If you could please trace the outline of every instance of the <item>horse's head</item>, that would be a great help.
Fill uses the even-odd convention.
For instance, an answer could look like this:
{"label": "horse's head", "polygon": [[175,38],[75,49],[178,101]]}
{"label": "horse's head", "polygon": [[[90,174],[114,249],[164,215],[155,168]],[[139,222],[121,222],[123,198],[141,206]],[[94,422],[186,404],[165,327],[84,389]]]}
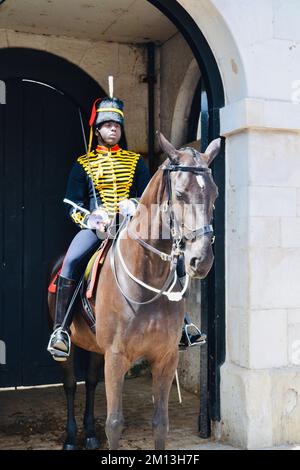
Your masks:
{"label": "horse's head", "polygon": [[158,136],[162,150],[168,155],[168,159],[165,163],[164,167],[170,182],[169,187],[169,195],[171,206],[173,210],[174,227],[173,234],[176,238],[180,238],[180,243],[184,250],[186,272],[193,278],[204,278],[211,269],[214,259],[212,247],[213,231],[211,224],[213,216],[214,204],[218,194],[218,189],[213,179],[209,166],[219,152],[221,140],[217,139],[211,142],[203,154],[192,148],[187,147],[176,150],[173,146],[160,132]]}

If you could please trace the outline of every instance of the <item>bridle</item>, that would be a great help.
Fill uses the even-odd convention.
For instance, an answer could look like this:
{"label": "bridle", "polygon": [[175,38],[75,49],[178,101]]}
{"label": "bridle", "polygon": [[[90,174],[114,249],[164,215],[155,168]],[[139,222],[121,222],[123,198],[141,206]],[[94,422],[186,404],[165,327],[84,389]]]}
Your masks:
{"label": "bridle", "polygon": [[[172,239],[172,249],[170,255],[159,250],[142,240],[137,234],[133,232],[129,225],[130,217],[124,218],[117,235],[113,242],[111,252],[111,267],[117,284],[123,296],[130,302],[139,305],[145,305],[153,302],[163,295],[167,296],[170,301],[181,301],[187,289],[189,282],[189,277],[186,273],[186,280],[182,291],[178,292],[171,292],[177,281],[177,275],[176,270],[179,257],[184,255],[186,242],[194,240],[208,234],[213,234],[213,228],[210,224],[191,230],[184,234],[180,231],[180,226],[176,218],[172,204],[172,195],[171,172],[179,171],[188,172],[199,175],[212,172],[209,168],[197,166],[188,166],[169,163],[166,165],[162,165],[158,168],[163,171],[163,183],[160,197],[161,203],[165,189],[167,197],[162,206],[162,212],[169,212],[170,227],[170,231]],[[162,260],[170,262],[170,272],[166,281],[160,290],[149,286],[132,275],[126,265],[120,250],[120,240],[122,232],[126,230],[130,237],[135,240],[146,249],[160,256]],[[119,282],[115,265],[115,251],[118,250],[118,255],[122,266],[127,275],[138,284],[156,293],[150,300],[143,302],[139,302],[128,297],[124,292]]]}
{"label": "bridle", "polygon": [[178,165],[169,163],[167,166],[163,166],[159,167],[164,171],[163,179],[164,177],[163,183],[162,194],[164,191],[164,186],[166,189],[167,197],[163,205],[163,211],[169,211],[170,219],[170,229],[173,240],[173,243],[176,242],[178,246],[185,246],[185,243],[201,237],[207,234],[213,233],[213,229],[212,225],[208,224],[190,231],[184,234],[181,231],[178,222],[175,217],[173,206],[171,205],[172,195],[172,187],[170,173],[179,171],[184,172],[189,172],[194,174],[201,175],[207,173],[211,174],[211,169],[205,167],[191,166]]}

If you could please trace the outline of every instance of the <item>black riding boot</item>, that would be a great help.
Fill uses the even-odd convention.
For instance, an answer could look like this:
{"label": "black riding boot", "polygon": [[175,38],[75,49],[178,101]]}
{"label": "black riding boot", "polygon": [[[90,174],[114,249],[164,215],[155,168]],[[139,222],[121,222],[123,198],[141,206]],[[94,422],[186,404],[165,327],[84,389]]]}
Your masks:
{"label": "black riding boot", "polygon": [[56,298],[55,313],[54,330],[51,336],[48,347],[48,351],[52,354],[54,359],[58,361],[62,361],[66,360],[70,353],[70,339],[68,329],[71,323],[71,316],[68,324],[64,325],[64,329],[60,328],[62,324],[68,307],[75,290],[77,284],[76,280],[65,278],[61,276],[58,276]]}
{"label": "black riding boot", "polygon": [[186,312],[184,319],[184,324],[182,328],[182,336],[179,345],[179,349],[182,350],[186,350],[189,346],[193,346],[205,344],[206,342],[206,335],[202,333],[201,332],[200,330],[197,326],[193,324],[188,314]]}

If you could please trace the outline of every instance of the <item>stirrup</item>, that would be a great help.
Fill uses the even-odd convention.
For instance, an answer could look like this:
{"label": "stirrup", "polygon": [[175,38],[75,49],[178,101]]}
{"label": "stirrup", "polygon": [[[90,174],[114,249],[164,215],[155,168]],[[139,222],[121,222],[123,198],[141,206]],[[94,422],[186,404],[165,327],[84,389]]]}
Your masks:
{"label": "stirrup", "polygon": [[198,346],[200,346],[206,343],[206,338],[207,338],[206,334],[202,333],[200,329],[194,324],[190,322],[183,327],[183,335],[185,336],[183,341],[180,342],[179,345],[180,350],[185,350],[189,347]]}
{"label": "stirrup", "polygon": [[[184,326],[184,329],[186,337],[188,342],[188,346],[195,346],[199,345],[207,343],[206,342],[206,334],[202,333],[200,329],[194,324],[193,323],[189,323]],[[193,331],[189,331],[189,329],[191,330]]]}
{"label": "stirrup", "polygon": [[[66,361],[70,354],[71,346],[71,342],[69,333],[65,330],[64,331],[61,327],[57,327],[53,332],[50,337],[47,349],[48,351],[52,356],[54,360],[61,362]],[[53,346],[52,342],[54,342],[55,337],[59,331],[63,333],[66,337],[67,343],[67,351],[64,351],[60,349]]]}

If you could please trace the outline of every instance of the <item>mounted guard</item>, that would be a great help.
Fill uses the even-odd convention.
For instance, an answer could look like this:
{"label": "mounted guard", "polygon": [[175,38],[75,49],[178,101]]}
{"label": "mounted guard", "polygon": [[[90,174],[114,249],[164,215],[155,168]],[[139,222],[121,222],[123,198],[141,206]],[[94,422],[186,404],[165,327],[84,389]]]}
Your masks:
{"label": "mounted guard", "polygon": [[[79,282],[87,262],[100,245],[100,240],[111,224],[116,214],[120,213],[125,217],[134,215],[140,198],[151,178],[149,171],[142,158],[139,154],[120,148],[118,144],[124,131],[124,105],[120,99],[113,97],[112,77],[109,77],[110,96],[95,101],[93,105],[89,123],[90,127],[90,136],[86,154],[77,158],[69,176],[64,202],[67,206],[69,215],[73,221],[80,229],[72,241],[64,258],[61,270],[56,282],[56,295],[54,329],[49,341],[48,350],[56,361],[64,361],[69,357],[71,345],[70,336],[70,326],[72,322],[72,305],[77,294]],[[179,347],[184,350],[189,346],[205,343],[205,337],[196,326],[192,324],[186,315],[182,336]],[[178,275],[182,280],[185,276],[183,260],[177,267]],[[98,145],[92,150],[93,134],[97,137]]]}

